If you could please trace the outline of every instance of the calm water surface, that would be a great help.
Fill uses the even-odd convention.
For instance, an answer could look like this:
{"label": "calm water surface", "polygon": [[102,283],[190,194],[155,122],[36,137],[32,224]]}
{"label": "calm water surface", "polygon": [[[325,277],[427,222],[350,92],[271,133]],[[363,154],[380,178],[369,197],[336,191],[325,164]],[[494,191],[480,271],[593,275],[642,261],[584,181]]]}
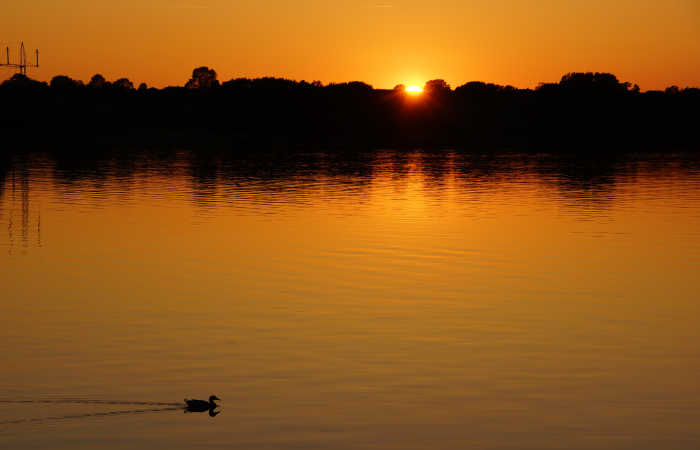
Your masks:
{"label": "calm water surface", "polygon": [[[314,153],[249,157],[194,156],[187,152],[142,156],[113,156],[82,163],[42,156],[14,158],[0,167],[0,406],[0,447],[73,449],[212,448],[243,449],[695,449],[700,441],[700,162],[688,157],[643,156],[607,162],[538,156],[379,151],[342,157]],[[220,415],[186,414],[176,405],[185,397],[207,398],[212,393],[223,399]]]}

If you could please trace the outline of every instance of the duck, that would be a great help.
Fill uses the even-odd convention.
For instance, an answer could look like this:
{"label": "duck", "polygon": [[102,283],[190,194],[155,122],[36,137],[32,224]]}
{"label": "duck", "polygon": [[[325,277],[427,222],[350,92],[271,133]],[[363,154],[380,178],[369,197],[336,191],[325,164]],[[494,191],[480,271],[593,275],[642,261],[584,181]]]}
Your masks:
{"label": "duck", "polygon": [[215,400],[222,401],[216,396],[212,394],[209,398],[209,401],[194,399],[184,399],[188,411],[198,412],[202,412],[212,410],[220,405],[215,404]]}

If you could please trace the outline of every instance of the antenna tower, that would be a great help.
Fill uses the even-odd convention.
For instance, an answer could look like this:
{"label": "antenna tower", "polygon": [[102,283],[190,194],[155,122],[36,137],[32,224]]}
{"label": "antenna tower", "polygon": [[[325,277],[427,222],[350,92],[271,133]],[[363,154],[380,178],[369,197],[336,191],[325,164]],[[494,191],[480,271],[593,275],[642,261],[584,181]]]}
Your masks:
{"label": "antenna tower", "polygon": [[6,49],[6,57],[4,62],[0,62],[0,67],[9,67],[16,68],[19,73],[26,76],[27,68],[39,68],[39,51],[35,49],[35,63],[33,64],[28,62],[25,47],[23,42],[21,42],[19,53],[19,63],[10,63],[10,54],[9,45]]}

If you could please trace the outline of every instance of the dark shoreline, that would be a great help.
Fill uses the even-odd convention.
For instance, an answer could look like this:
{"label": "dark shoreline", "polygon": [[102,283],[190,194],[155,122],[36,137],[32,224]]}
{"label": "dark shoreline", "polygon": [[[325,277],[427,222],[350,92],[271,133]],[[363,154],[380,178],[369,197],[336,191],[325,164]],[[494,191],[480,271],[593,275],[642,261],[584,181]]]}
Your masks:
{"label": "dark shoreline", "polygon": [[399,86],[393,90],[379,90],[360,82],[326,85],[270,78],[233,80],[220,84],[212,70],[198,68],[186,87],[134,89],[128,81],[83,84],[65,77],[55,77],[49,85],[18,75],[0,85],[0,100],[5,107],[0,114],[0,128],[9,146],[19,150],[51,147],[77,155],[95,151],[95,147],[132,145],[199,148],[211,146],[236,152],[246,152],[269,148],[285,151],[314,148],[332,152],[374,148],[448,148],[490,150],[512,149],[524,153],[579,153],[600,155],[638,151],[700,150],[697,125],[700,102],[700,89],[693,88],[643,92],[610,74],[576,73],[565,75],[559,83],[543,84],[534,90],[474,82],[452,89],[440,79],[428,82],[422,96],[412,97]]}

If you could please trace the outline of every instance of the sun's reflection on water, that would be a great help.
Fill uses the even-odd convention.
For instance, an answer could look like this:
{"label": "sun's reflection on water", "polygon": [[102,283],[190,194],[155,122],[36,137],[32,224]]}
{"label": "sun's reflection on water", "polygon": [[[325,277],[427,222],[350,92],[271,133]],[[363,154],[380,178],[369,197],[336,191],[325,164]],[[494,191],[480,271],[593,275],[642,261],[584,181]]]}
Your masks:
{"label": "sun's reflection on water", "polygon": [[[155,442],[166,448],[184,448],[191,440],[231,446],[230,429],[241,446],[337,447],[347,441],[361,447],[388,440],[403,448],[435,441],[437,431],[451,435],[444,448],[503,448],[503,430],[514,430],[535,449],[550,444],[553,433],[573,448],[588,448],[590,433],[621,434],[630,446],[681,436],[694,440],[700,406],[696,400],[699,345],[696,265],[700,257],[700,165],[694,158],[643,157],[605,161],[546,156],[387,150],[346,155],[319,153],[249,156],[176,154],[146,157],[113,155],[79,163],[45,157],[18,159],[0,169],[0,269],[1,296],[0,351],[11,362],[0,373],[0,398],[35,398],[40,394],[122,399],[145,398],[177,399],[206,388],[235,400],[236,410],[206,422],[179,414],[99,416],[103,411],[60,410],[40,417],[84,416],[92,423],[83,436],[105,449],[119,446],[117,421],[133,429],[140,442]],[[72,448],[72,425],[59,419],[44,433],[55,448]],[[40,435],[19,432],[38,423],[16,424],[12,445],[38,446]],[[23,413],[0,407],[0,422],[33,416]]]}

